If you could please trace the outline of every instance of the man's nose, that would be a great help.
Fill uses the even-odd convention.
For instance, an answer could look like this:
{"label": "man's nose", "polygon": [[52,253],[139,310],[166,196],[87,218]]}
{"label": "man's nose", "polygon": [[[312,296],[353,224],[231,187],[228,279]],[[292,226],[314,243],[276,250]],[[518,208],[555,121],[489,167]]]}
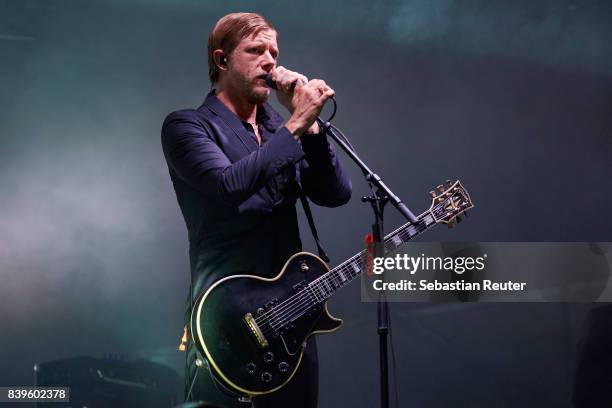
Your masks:
{"label": "man's nose", "polygon": [[276,60],[269,51],[266,51],[264,55],[263,56],[264,60],[262,66],[266,71],[273,69],[276,63]]}

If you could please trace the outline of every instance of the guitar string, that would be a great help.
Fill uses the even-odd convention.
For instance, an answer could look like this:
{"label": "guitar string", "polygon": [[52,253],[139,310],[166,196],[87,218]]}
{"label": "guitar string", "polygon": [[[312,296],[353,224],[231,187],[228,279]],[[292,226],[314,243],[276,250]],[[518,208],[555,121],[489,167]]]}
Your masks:
{"label": "guitar string", "polygon": [[[318,303],[322,303],[319,299],[319,294],[325,300],[335,291],[340,289],[358,276],[361,271],[350,271],[355,259],[359,257],[360,265],[365,251],[361,251],[332,270],[311,282],[314,286],[309,285],[309,289],[315,289],[319,292],[309,291],[305,289],[285,300],[282,304],[271,310],[268,316],[264,316],[258,321],[268,320],[268,324],[273,331],[300,317],[309,309]],[[411,223],[404,224],[388,235],[384,242],[385,246],[391,245],[388,249],[392,249],[396,248],[393,238],[397,235],[403,242],[407,241],[425,230],[429,225],[424,222],[424,214],[439,210],[443,203],[441,203],[417,217],[419,222],[413,225],[418,232],[412,236],[407,230]],[[348,281],[342,281],[338,274],[340,272],[347,272],[350,277]],[[408,236],[404,238],[400,235],[406,235],[406,232]]]}
{"label": "guitar string", "polygon": [[[336,267],[327,273],[312,281],[309,285],[315,284],[315,289],[323,289],[321,284],[317,283],[320,281],[328,274],[337,270],[343,270],[343,272],[350,272],[349,275],[352,275],[351,268],[347,267],[356,259],[362,256],[365,251],[361,251],[350,258],[346,260]],[[387,235],[385,239],[385,244],[389,243],[392,240],[393,236],[403,231],[400,230],[407,229],[414,224],[406,223]],[[295,300],[296,294],[290,297],[277,306],[275,306],[273,310],[277,312],[282,311],[289,305],[285,305],[288,301]],[[264,314],[254,320],[258,322],[266,318]],[[425,215],[428,211],[416,218],[419,218]],[[421,224],[420,219],[418,224]],[[414,227],[417,229],[419,227]]]}
{"label": "guitar string", "polygon": [[[311,282],[315,284],[314,287],[321,290],[323,299],[327,299],[330,295],[344,286],[342,283],[346,284],[358,277],[361,270],[353,275],[349,263],[353,264],[355,258],[359,258],[362,262],[366,251],[362,251],[330,271]],[[274,318],[277,322],[273,322],[268,319],[268,323],[273,333],[286,324],[300,317],[313,306],[321,302],[317,297],[317,302],[313,302],[312,298],[306,289],[305,289],[287,299],[284,303],[291,300],[289,304],[283,305],[282,309],[272,309],[276,311]],[[386,247],[391,244],[388,249],[392,249],[396,247],[393,241],[394,236],[398,236],[409,231],[407,230],[410,225],[414,226],[418,233],[413,235],[409,235],[401,241],[407,241],[426,229],[431,224],[427,225],[419,216],[419,222],[416,224],[407,223],[388,235],[384,242]],[[350,279],[346,282],[342,282],[337,273],[341,271],[349,273]],[[329,282],[329,292],[322,286]],[[266,330],[264,334],[270,334],[269,330]],[[404,227],[407,231],[401,231]]]}
{"label": "guitar string", "polygon": [[[337,278],[336,273],[340,271],[345,272],[350,276],[349,282],[360,274],[351,267],[357,259],[360,265],[365,251],[361,251],[345,261],[327,273],[312,281],[309,285],[309,289],[319,290],[317,292],[311,291],[312,295],[316,298],[315,304],[321,302],[320,297],[325,300],[327,295],[329,295],[323,287],[325,278],[328,275]],[[281,319],[285,317],[285,312],[288,308],[292,307],[295,302],[299,302],[306,298],[311,298],[310,294],[305,289],[297,294],[293,295],[277,306],[272,310],[276,316],[272,316],[277,319]],[[408,223],[389,234],[385,240],[385,244],[391,243],[393,236],[402,232],[401,230],[408,227],[413,224]],[[263,315],[255,319],[258,323],[268,317]]]}
{"label": "guitar string", "polygon": [[[358,257],[361,265],[363,262],[363,255],[366,251],[363,251],[332,270],[316,279],[311,283],[315,283],[314,287],[321,290],[324,299],[329,298],[331,294],[340,289],[358,276],[361,270],[356,271],[354,276],[349,266],[354,266],[354,259]],[[419,220],[418,224],[413,225],[417,231],[414,235],[409,232],[408,223],[398,228],[387,236],[384,242],[386,249],[391,250],[395,249],[398,245],[393,240],[395,236],[399,237],[402,242],[400,244],[411,239],[428,228],[432,224],[427,224],[424,217],[426,213],[432,213],[435,209],[436,213],[448,200],[445,201],[436,206],[417,217]],[[290,322],[298,318],[303,314],[304,310],[298,308],[305,305],[307,310],[314,304],[308,303],[309,297],[295,297],[297,302],[297,308],[295,303],[282,307],[287,311],[279,316],[275,316],[278,324],[283,325],[288,321]],[[349,281],[343,280],[338,274],[343,271],[348,273],[350,277]],[[465,208],[460,212],[465,212]],[[320,284],[316,283],[321,280]]]}
{"label": "guitar string", "polygon": [[[302,297],[298,300],[300,301],[287,310],[280,318],[274,319],[277,320],[276,324],[271,325],[272,333],[288,323],[295,320],[300,317],[310,309],[316,303],[312,304],[308,304],[308,297]],[[324,293],[325,296],[329,297],[334,291],[328,293]],[[425,224],[425,228],[421,229],[420,233],[428,227]],[[341,288],[344,286],[339,286],[336,290]],[[412,238],[412,236],[409,236],[408,239]],[[266,334],[270,334],[269,330]],[[329,272],[330,276],[332,271]],[[307,302],[302,301],[306,300]],[[335,271],[336,269],[332,270]],[[357,277],[358,275],[354,276]]]}
{"label": "guitar string", "polygon": [[[270,328],[266,330],[266,334],[270,334],[270,329],[273,333],[287,324],[292,322],[298,319],[310,310],[314,304],[312,301],[313,300],[302,298],[302,301],[296,304],[281,317],[271,322]],[[325,293],[327,298],[332,293]],[[341,286],[335,290],[342,288]]]}
{"label": "guitar string", "polygon": [[[309,308],[319,303],[322,303],[326,299],[324,290],[321,284],[318,283],[313,286],[310,286],[298,293],[293,295],[284,302],[290,301],[290,303],[285,305],[280,310],[273,309],[268,312],[271,316],[262,316],[262,320],[266,319],[273,332],[285,324],[287,316],[291,315],[291,312],[297,310],[301,310],[304,305]],[[353,279],[357,277],[359,275],[355,275]],[[280,315],[276,315],[279,311]]]}
{"label": "guitar string", "polygon": [[[365,251],[361,251],[345,261],[327,273],[309,283],[309,288],[314,289],[320,290],[316,292],[312,292],[318,302],[326,298],[320,299],[318,298],[325,293],[322,284],[318,281],[321,281],[323,277],[329,273],[334,272],[337,270],[342,270],[352,277],[353,277],[353,273],[349,267],[349,264],[352,264],[356,259],[360,258]],[[283,302],[272,309],[276,313],[281,313],[281,317],[283,317],[282,314],[286,308],[291,306],[291,304],[285,304],[292,301],[297,300],[296,294],[290,297]],[[265,317],[263,314],[261,318],[262,321]],[[303,293],[307,290],[304,290],[299,293]],[[259,317],[255,320],[259,322]],[[400,229],[404,227],[400,227]]]}
{"label": "guitar string", "polygon": [[[336,274],[339,272],[345,272],[353,279],[357,277],[360,272],[355,271],[351,266],[353,266],[355,260],[363,258],[365,251],[362,251],[345,261],[327,273],[314,280],[310,283],[310,287],[320,291],[312,294],[317,295],[323,295],[323,299],[331,293],[327,293],[326,288],[324,288],[324,281],[330,281],[329,277],[341,285],[341,278]],[[394,245],[390,248],[388,244],[392,244],[393,237],[396,235],[402,234],[406,235],[408,227],[413,226],[418,232],[422,232],[428,225],[422,225],[424,220],[419,220],[418,224],[413,225],[409,223],[404,224],[388,235],[385,240],[385,245],[389,247],[388,249],[393,249]],[[282,318],[285,316],[282,313],[286,308],[292,306],[289,304],[284,304],[288,301],[299,300],[295,294],[282,303],[275,307],[274,310],[277,314],[276,318]],[[410,234],[404,239],[405,241],[413,237]],[[419,218],[425,215],[423,212]],[[278,312],[282,312],[279,317]],[[335,289],[332,284],[332,290]],[[299,292],[304,294],[305,291]],[[318,297],[316,301],[320,301]]]}
{"label": "guitar string", "polygon": [[[281,304],[255,319],[259,324],[266,320],[273,332],[287,323],[301,317],[305,311],[318,303],[322,303],[318,296],[320,296],[325,300],[333,293],[349,283],[358,276],[361,271],[351,271],[350,266],[353,266],[355,259],[359,257],[360,265],[365,251],[361,251],[335,268],[311,282],[308,288],[303,290],[287,299]],[[448,201],[448,199],[443,202],[436,205],[419,216],[417,224],[406,223],[390,233],[384,241],[385,246],[390,243],[393,250],[396,246],[392,239],[399,235],[401,240],[405,242],[425,230],[429,225],[424,222],[425,214],[437,211]],[[401,235],[406,235],[408,228],[412,225],[418,232],[413,235],[408,234],[407,238],[402,238]],[[346,272],[351,277],[346,281],[342,281],[339,272]],[[318,293],[313,291],[318,289]]]}
{"label": "guitar string", "polygon": [[[344,262],[332,270],[316,279],[309,285],[308,289],[315,289],[311,290],[305,289],[287,299],[282,303],[276,307],[260,317],[256,318],[256,322],[262,323],[266,319],[273,330],[301,316],[305,306],[307,309],[321,302],[318,295],[322,295],[323,299],[327,299],[335,291],[340,289],[358,276],[361,270],[357,271],[354,276],[349,266],[354,266],[354,260],[357,258],[362,261],[364,250]],[[436,205],[429,210],[417,217],[419,222],[413,225],[418,232],[413,235],[408,234],[405,239],[400,236],[407,234],[410,223],[404,224],[388,235],[384,242],[385,246],[391,244],[390,250],[397,247],[393,241],[394,236],[399,236],[402,241],[406,241],[410,239],[426,229],[429,225],[424,222],[425,214],[437,211],[448,201],[448,199],[443,202]],[[340,272],[347,272],[350,277],[348,282],[343,280],[339,275]],[[272,322],[273,318],[277,322]]]}
{"label": "guitar string", "polygon": [[[275,322],[271,322],[270,327],[273,333],[274,332],[283,326],[290,322],[294,321],[300,317],[310,309],[316,303],[312,303],[312,301],[309,296],[308,298],[301,297],[300,302],[296,305],[292,305],[293,307],[281,316],[277,318]],[[322,293],[328,298],[334,291],[327,293]],[[339,290],[344,286],[340,285],[336,288],[332,288],[335,290]],[[420,228],[421,232],[428,227],[425,224],[425,228]],[[407,240],[413,237],[415,235],[404,238]],[[331,273],[332,279],[337,279],[338,277],[333,277]],[[358,274],[351,278],[357,278]],[[266,334],[270,334],[268,329]]]}

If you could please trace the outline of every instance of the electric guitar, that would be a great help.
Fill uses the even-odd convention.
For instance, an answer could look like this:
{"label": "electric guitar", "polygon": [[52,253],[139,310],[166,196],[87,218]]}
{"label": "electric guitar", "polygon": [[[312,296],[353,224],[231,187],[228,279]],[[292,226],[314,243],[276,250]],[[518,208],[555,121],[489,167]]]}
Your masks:
{"label": "electric guitar", "polygon": [[[248,274],[232,275],[218,280],[199,296],[194,304],[190,321],[190,331],[197,348],[207,360],[211,372],[224,387],[239,395],[248,397],[271,393],[286,385],[299,367],[307,338],[313,334],[335,331],[343,322],[329,314],[326,301],[334,293],[357,278],[367,266],[368,253],[364,250],[330,270],[325,262],[315,255],[305,252],[296,253],[289,259],[275,278],[265,278]],[[390,251],[436,224],[441,223],[451,226],[461,221],[459,215],[474,207],[467,192],[459,181],[447,182],[445,186],[441,185],[431,192],[432,202],[428,210],[419,215],[415,224],[407,223],[386,236],[384,240],[385,251]]]}

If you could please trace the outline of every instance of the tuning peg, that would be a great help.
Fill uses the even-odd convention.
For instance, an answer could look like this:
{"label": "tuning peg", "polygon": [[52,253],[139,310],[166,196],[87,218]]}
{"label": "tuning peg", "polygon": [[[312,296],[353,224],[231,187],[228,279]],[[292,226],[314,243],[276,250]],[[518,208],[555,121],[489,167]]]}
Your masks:
{"label": "tuning peg", "polygon": [[468,216],[468,211],[464,211],[463,213],[466,219]]}
{"label": "tuning peg", "polygon": [[452,229],[454,226],[453,222],[452,221],[447,224],[448,225],[448,229]]}
{"label": "tuning peg", "polygon": [[429,192],[429,193],[432,198],[436,198],[436,192],[433,190]]}
{"label": "tuning peg", "polygon": [[445,189],[443,185],[441,184],[442,185],[438,185],[437,188],[440,192],[444,192]]}
{"label": "tuning peg", "polygon": [[453,183],[452,181],[447,179],[446,182],[447,187],[450,187]]}
{"label": "tuning peg", "polygon": [[456,216],[456,219],[457,223],[460,223],[462,220],[460,216]]}

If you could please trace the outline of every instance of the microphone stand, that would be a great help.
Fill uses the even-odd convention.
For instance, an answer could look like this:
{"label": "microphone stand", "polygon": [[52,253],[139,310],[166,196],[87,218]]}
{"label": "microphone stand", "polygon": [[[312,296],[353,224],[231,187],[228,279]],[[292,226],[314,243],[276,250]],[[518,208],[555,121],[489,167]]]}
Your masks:
{"label": "microphone stand", "polygon": [[[386,185],[379,176],[372,171],[358,156],[345,140],[337,135],[329,121],[325,122],[318,118],[316,119],[322,131],[333,139],[358,166],[364,174],[366,181],[377,189],[372,196],[362,196],[362,202],[369,202],[374,212],[374,221],[372,228],[374,256],[379,257],[384,255],[384,208],[388,201],[406,218],[413,224],[418,221],[410,210]],[[379,337],[379,349],[381,408],[389,408],[388,359],[389,306],[386,297],[385,290],[379,292],[377,303],[377,309],[378,323],[377,330]]]}

